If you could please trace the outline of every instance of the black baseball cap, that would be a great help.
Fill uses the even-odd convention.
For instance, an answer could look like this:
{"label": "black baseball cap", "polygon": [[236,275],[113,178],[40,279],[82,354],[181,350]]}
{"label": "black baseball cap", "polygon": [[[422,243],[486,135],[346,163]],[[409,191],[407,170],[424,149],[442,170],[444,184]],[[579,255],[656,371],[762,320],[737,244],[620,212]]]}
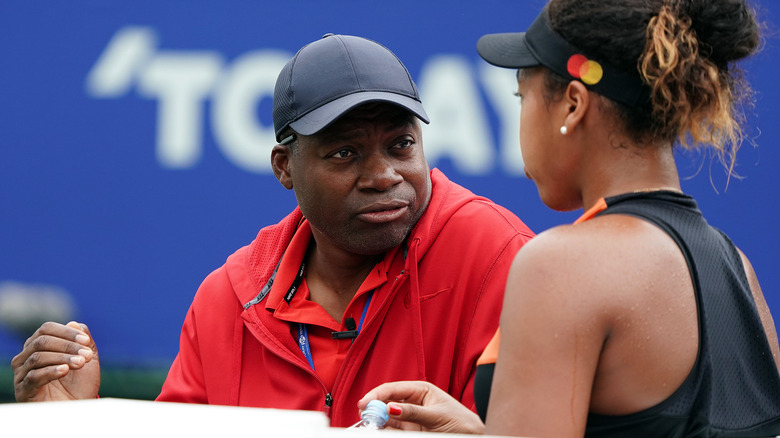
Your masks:
{"label": "black baseball cap", "polygon": [[493,65],[506,68],[526,68],[542,66],[567,79],[580,81],[593,91],[611,99],[632,106],[637,106],[649,102],[649,88],[642,80],[638,71],[624,71],[613,66],[604,60],[592,58],[565,39],[551,27],[547,8],[545,8],[524,33],[502,33],[483,35],[477,43],[477,51],[484,60]]}
{"label": "black baseball cap", "polygon": [[417,88],[404,65],[390,50],[373,41],[355,36],[327,34],[321,39],[305,46],[284,66],[278,77],[275,88],[272,110],[276,140],[281,142],[280,133],[288,127],[303,135],[312,135],[327,127],[341,116],[357,106],[368,102],[383,101],[398,105],[410,111],[425,123],[429,123],[428,117],[422,105]]}

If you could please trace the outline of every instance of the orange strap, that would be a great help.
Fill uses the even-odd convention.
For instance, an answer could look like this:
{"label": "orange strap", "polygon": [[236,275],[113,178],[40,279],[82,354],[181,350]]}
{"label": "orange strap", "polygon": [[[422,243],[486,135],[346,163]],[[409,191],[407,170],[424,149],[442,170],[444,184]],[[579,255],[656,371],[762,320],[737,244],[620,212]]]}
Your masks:
{"label": "orange strap", "polygon": [[483,352],[477,361],[477,365],[492,364],[496,363],[497,358],[499,349],[500,341],[500,329],[497,330],[493,337],[483,351]]}
{"label": "orange strap", "polygon": [[599,213],[607,208],[606,202],[604,198],[600,198],[597,202],[573,223],[575,225],[586,221],[593,218]]}

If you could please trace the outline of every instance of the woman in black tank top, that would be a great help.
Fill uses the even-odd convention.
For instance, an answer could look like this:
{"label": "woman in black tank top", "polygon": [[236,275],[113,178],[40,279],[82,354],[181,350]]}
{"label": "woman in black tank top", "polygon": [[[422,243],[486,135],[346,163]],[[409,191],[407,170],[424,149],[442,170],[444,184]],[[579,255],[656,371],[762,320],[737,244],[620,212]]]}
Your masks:
{"label": "woman in black tank top", "polygon": [[535,182],[543,203],[556,210],[586,210],[574,225],[556,227],[536,236],[517,254],[509,275],[499,331],[479,364],[474,397],[482,409],[485,429],[473,413],[433,386],[420,382],[389,383],[372,390],[360,403],[376,398],[390,401],[391,427],[515,436],[622,436],[645,437],[772,436],[780,434],[780,353],[775,327],[750,262],[725,235],[706,223],[694,200],[682,193],[672,148],[709,146],[731,175],[742,136],[738,103],[749,91],[734,63],[754,53],[759,45],[759,24],[745,0],[551,0],[526,32],[482,36],[476,48],[489,64],[517,70],[517,95],[521,98],[520,141],[527,176]]}

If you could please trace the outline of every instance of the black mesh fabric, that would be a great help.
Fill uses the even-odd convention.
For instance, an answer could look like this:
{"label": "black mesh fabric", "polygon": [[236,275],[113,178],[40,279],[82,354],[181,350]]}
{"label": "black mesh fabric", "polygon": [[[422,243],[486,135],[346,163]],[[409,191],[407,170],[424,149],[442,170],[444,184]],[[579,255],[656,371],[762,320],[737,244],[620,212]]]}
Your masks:
{"label": "black mesh fabric", "polygon": [[608,208],[600,214],[628,214],[644,219],[658,226],[674,239],[686,258],[694,285],[699,316],[700,341],[697,362],[684,384],[667,400],[648,410],[626,416],[589,416],[586,435],[603,437],[622,436],[728,437],[773,436],[780,434],[780,379],[738,251],[730,240],[721,232],[707,223],[692,197],[672,192],[653,192],[623,195],[607,199]]}
{"label": "black mesh fabric", "polygon": [[491,386],[495,368],[495,363],[487,363],[477,365],[475,374],[474,393],[475,406],[478,414],[483,422],[486,422],[487,411],[491,390]]}

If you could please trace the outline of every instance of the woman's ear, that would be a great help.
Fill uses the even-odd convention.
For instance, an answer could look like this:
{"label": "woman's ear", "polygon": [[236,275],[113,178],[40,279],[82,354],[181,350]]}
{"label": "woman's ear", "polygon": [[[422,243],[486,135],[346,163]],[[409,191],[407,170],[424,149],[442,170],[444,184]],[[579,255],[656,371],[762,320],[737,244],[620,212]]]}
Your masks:
{"label": "woman's ear", "polygon": [[589,108],[591,97],[588,90],[584,84],[578,81],[570,81],[565,91],[561,104],[565,106],[566,112],[563,125],[570,132],[580,126]]}
{"label": "woman's ear", "polygon": [[291,158],[292,152],[289,147],[289,146],[278,144],[273,147],[271,155],[271,163],[274,174],[282,185],[289,190],[293,188],[291,173]]}

